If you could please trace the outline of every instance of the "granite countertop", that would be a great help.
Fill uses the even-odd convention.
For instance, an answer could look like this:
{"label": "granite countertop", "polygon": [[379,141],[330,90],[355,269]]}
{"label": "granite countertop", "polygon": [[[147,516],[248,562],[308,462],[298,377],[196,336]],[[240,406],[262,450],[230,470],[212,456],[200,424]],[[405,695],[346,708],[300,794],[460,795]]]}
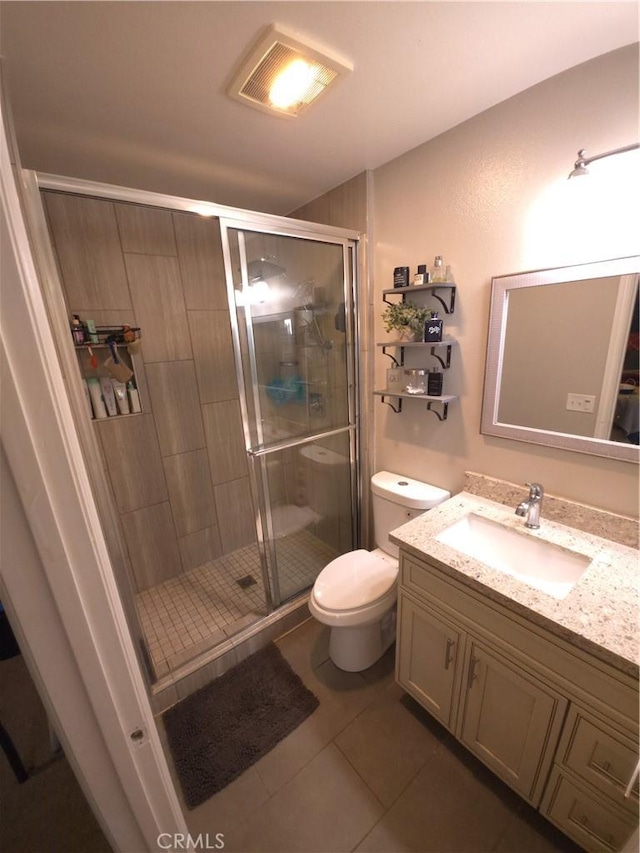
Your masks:
{"label": "granite countertop", "polygon": [[[390,536],[390,540],[418,558],[424,558],[447,574],[569,642],[633,677],[638,678],[640,655],[638,620],[640,600],[640,574],[638,570],[638,550],[544,518],[543,504],[540,530],[529,530],[524,525],[524,519],[515,515],[514,510],[500,503],[466,492],[461,492],[437,507],[394,530]],[[471,512],[499,523],[525,536],[541,539],[590,558],[591,562],[565,598],[560,600],[437,541],[435,537],[446,528]]]}

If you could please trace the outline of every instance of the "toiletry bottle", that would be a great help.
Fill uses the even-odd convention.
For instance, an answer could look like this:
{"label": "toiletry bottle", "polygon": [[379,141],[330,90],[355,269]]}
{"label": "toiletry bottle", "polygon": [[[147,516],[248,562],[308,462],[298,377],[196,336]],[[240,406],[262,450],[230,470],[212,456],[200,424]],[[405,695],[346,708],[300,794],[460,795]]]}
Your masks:
{"label": "toiletry bottle", "polygon": [[426,264],[418,265],[416,274],[414,276],[413,285],[424,285],[429,283],[430,274],[427,270]]}
{"label": "toiletry bottle", "polygon": [[443,384],[443,373],[438,371],[435,367],[427,374],[427,392],[429,396],[439,396],[442,394]]}
{"label": "toiletry bottle", "polygon": [[436,283],[445,281],[445,268],[443,264],[443,259],[441,255],[436,255],[434,260],[434,264],[431,270],[431,283]]}
{"label": "toiletry bottle", "polygon": [[82,324],[80,319],[78,315],[74,314],[72,317],[72,321],[71,325],[72,331],[72,336],[75,344],[83,344],[85,341],[85,332]]}
{"label": "toiletry bottle", "polygon": [[118,411],[120,415],[130,414],[130,408],[127,393],[127,389],[125,384],[114,379],[112,381],[113,390]]}
{"label": "toiletry bottle", "polygon": [[117,411],[113,386],[111,378],[106,377],[100,378],[100,387],[107,412],[109,416],[113,416],[117,415]]}
{"label": "toiletry bottle", "polygon": [[138,391],[133,382],[134,381],[129,381],[127,385],[128,395],[129,395],[130,407],[132,413],[141,413],[141,405]]}
{"label": "toiletry bottle", "polygon": [[92,377],[87,380],[94,415],[96,419],[102,419],[108,416],[102,396],[100,385],[98,378]]}
{"label": "toiletry bottle", "polygon": [[443,320],[438,318],[437,312],[433,310],[431,319],[425,321],[424,332],[424,342],[439,342],[442,340],[443,328]]}
{"label": "toiletry bottle", "polygon": [[93,419],[94,416],[91,402],[91,398],[86,378],[82,380],[84,390],[87,409],[90,418]]}

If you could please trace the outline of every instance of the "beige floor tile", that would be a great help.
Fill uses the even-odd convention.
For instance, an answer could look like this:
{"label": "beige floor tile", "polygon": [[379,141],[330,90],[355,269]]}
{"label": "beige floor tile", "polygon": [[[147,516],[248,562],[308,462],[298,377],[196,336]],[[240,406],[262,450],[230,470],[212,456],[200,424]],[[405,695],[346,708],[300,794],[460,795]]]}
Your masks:
{"label": "beige floor tile", "polygon": [[373,830],[356,849],[365,853],[403,853],[408,850],[417,853],[487,853],[493,849],[506,830],[519,799],[504,786],[497,787],[490,779],[491,774],[479,766],[469,766],[454,752],[443,746],[429,756],[423,768]]}
{"label": "beige floor tile", "polygon": [[255,769],[251,768],[214,796],[201,805],[191,811],[185,810],[185,816],[191,836],[208,833],[211,840],[211,844],[215,843],[214,836],[220,832],[226,837],[237,835],[239,830],[253,813],[268,800],[269,794]]}
{"label": "beige floor tile", "polygon": [[294,669],[301,675],[305,670],[317,668],[329,659],[329,637],[330,629],[311,617],[294,630],[280,638],[277,642],[278,647]]}
{"label": "beige floor tile", "polygon": [[288,853],[292,851],[310,851],[314,853],[352,850],[359,841],[373,826],[383,812],[383,808],[335,746],[331,745],[325,749],[296,776],[254,814],[243,831],[229,838],[225,849],[247,853],[254,851],[273,851],[277,853]]}
{"label": "beige floor tile", "polygon": [[320,706],[307,720],[258,762],[256,766],[268,790],[273,793],[283,786],[297,773],[363,710],[374,701],[379,692],[377,685],[368,683],[357,673],[346,673],[339,669],[328,659],[317,668],[294,667],[306,685],[319,698]]}
{"label": "beige floor tile", "polygon": [[386,807],[390,807],[423,766],[428,758],[440,745],[440,741],[424,726],[419,723],[400,702],[403,693],[397,685],[390,684],[377,700],[354,719],[335,740],[336,744],[371,789]]}

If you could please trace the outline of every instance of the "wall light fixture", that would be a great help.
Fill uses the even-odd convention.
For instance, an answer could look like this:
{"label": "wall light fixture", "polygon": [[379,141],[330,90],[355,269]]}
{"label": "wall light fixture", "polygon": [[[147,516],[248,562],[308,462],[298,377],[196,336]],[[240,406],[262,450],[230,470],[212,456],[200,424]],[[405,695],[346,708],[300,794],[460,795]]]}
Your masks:
{"label": "wall light fixture", "polygon": [[614,155],[620,154],[640,148],[640,143],[636,143],[589,157],[585,157],[586,150],[581,148],[578,152],[578,158],[574,164],[574,168],[569,175],[568,178],[589,174],[588,165],[597,160],[605,158]]}

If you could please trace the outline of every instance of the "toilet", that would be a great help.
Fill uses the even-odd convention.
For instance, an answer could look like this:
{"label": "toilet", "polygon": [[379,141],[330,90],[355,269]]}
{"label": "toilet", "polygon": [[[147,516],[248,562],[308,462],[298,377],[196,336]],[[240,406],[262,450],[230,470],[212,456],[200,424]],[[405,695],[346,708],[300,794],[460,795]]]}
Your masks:
{"label": "toilet", "polygon": [[360,549],[343,554],[329,563],[316,578],[309,600],[310,613],[320,622],[330,627],[329,654],[336,666],[345,671],[358,672],[367,669],[381,657],[395,639],[398,562],[398,548],[389,541],[388,534],[404,523],[448,499],[451,495],[448,491],[423,482],[382,470],[371,478],[375,544],[379,547],[372,551]]}

